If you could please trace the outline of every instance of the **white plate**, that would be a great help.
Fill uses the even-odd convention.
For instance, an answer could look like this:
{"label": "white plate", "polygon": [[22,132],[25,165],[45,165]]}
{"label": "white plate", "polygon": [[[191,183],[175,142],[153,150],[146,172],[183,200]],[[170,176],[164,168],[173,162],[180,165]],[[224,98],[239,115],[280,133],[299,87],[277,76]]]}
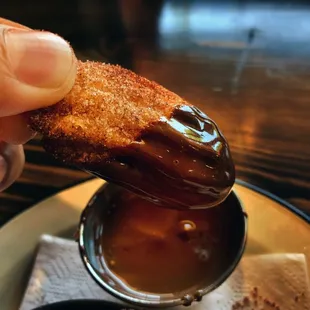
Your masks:
{"label": "white plate", "polygon": [[[102,185],[103,181],[96,179],[71,188],[43,201],[14,219],[2,228],[0,230],[0,310],[17,310],[24,291],[35,255],[36,246],[40,236],[44,233],[71,238],[78,223],[81,211],[96,190]],[[246,255],[254,254],[287,252],[294,253],[305,253],[310,269],[310,226],[306,220],[292,212],[294,207],[288,205],[274,197],[269,198],[265,195],[247,187],[243,184],[236,184],[234,188],[242,201],[249,216],[249,231]]]}

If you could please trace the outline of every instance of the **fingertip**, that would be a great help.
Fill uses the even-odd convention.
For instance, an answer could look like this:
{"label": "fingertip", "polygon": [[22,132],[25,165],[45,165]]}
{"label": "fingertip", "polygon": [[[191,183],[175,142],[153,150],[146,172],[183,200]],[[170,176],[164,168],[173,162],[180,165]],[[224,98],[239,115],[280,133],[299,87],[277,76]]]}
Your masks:
{"label": "fingertip", "polygon": [[5,33],[5,47],[9,53],[7,55],[10,69],[14,77],[22,83],[41,88],[54,89],[61,87],[72,72],[72,68],[75,59],[71,46],[64,39],[57,35],[49,32],[41,31],[24,30],[13,28],[9,28]]}
{"label": "fingertip", "polygon": [[0,142],[0,169],[4,170],[0,173],[4,175],[0,181],[0,192],[4,190],[10,186],[22,173],[25,161],[25,157],[23,147],[19,145],[13,145],[2,142]]}
{"label": "fingertip", "polygon": [[23,144],[35,136],[35,132],[32,131],[28,125],[28,121],[26,117],[22,114],[17,114],[19,115],[15,115],[1,118],[0,121],[0,140],[5,142],[8,143],[16,145]]}
{"label": "fingertip", "polygon": [[77,68],[75,61],[71,69],[62,85],[55,89],[37,87],[20,82],[13,78],[7,78],[4,80],[0,81],[0,116],[10,116],[45,107],[55,104],[64,98],[70,91],[74,85]]}
{"label": "fingertip", "polygon": [[2,181],[4,181],[8,168],[8,167],[7,163],[5,159],[1,154],[0,157],[0,187],[1,189],[1,185]]}
{"label": "fingertip", "polygon": [[65,97],[70,91],[74,85],[77,69],[77,61],[72,48],[64,39],[52,33],[27,30],[22,30],[14,28],[2,30],[3,37],[0,36],[0,45],[3,45],[2,51],[3,55],[0,59],[0,116],[9,116],[48,106],[56,103]]}

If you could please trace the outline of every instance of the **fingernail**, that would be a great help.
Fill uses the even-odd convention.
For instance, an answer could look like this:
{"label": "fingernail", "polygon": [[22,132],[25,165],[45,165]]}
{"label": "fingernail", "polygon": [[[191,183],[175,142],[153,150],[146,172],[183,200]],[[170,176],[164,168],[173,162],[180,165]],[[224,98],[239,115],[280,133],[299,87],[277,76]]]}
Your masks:
{"label": "fingernail", "polygon": [[22,30],[11,28],[6,33],[5,37],[7,52],[12,72],[14,74],[15,78],[24,83],[34,86],[44,88],[58,88],[70,78],[70,73],[74,79],[75,70],[74,67],[75,58],[71,48],[65,40],[54,34],[47,32]]}
{"label": "fingernail", "polygon": [[4,180],[6,176],[7,172],[7,170],[8,166],[6,161],[3,156],[0,155],[0,186],[1,184]]}

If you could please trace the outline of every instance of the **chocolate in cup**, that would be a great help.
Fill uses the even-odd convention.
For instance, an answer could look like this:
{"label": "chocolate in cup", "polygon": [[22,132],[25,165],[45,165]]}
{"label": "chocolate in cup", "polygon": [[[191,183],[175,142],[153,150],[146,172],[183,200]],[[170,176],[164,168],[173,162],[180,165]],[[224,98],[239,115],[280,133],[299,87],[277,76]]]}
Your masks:
{"label": "chocolate in cup", "polygon": [[[166,307],[182,305],[190,305],[195,301],[201,301],[203,296],[214,290],[228,278],[237,266],[244,252],[247,234],[247,217],[242,205],[235,192],[231,191],[226,200],[216,207],[202,210],[175,210],[159,207],[130,192],[113,184],[106,183],[103,187],[99,189],[91,199],[82,214],[79,229],[79,245],[81,256],[86,268],[95,281],[106,291],[125,303],[145,307]],[[205,249],[198,250],[199,246]]]}

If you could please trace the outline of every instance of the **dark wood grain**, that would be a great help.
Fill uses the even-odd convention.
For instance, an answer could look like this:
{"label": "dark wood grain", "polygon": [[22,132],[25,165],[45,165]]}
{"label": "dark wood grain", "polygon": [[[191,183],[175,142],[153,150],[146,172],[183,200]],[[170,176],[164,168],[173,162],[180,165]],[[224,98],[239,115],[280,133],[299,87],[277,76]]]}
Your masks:
{"label": "dark wood grain", "polygon": [[[157,5],[150,6],[144,1],[130,1],[119,1],[117,5],[108,1],[106,6],[101,4],[94,21],[90,23],[92,11],[84,8],[84,14],[77,13],[79,5],[96,5],[95,1],[77,1],[72,10],[62,12],[62,18],[70,17],[75,27],[66,26],[62,32],[72,43],[81,59],[93,59],[118,63],[160,83],[198,106],[217,122],[230,144],[237,170],[237,177],[265,189],[294,204],[310,215],[310,9],[300,1],[290,5],[267,2],[223,2],[221,6],[201,1],[159,1]],[[24,172],[18,181],[0,196],[0,225],[42,199],[76,183],[91,178],[87,174],[57,162],[41,149],[39,137],[25,144],[26,163]],[[41,8],[22,17],[11,8],[6,17],[41,28],[47,28],[61,33],[60,27],[51,21],[43,21],[44,13]],[[189,22],[195,12],[207,9],[214,14],[212,24],[205,23],[197,30]],[[223,28],[223,16],[229,19],[228,12],[233,12],[234,27]],[[162,21],[170,15],[178,14],[179,24],[171,20]],[[283,26],[285,21],[295,23],[292,31]],[[250,26],[246,24],[246,15],[256,22]],[[264,13],[264,6],[273,13]],[[294,28],[301,30],[294,35]],[[218,16],[219,24],[214,23]],[[56,1],[54,5],[62,6]],[[59,10],[54,9],[55,16]]]}

